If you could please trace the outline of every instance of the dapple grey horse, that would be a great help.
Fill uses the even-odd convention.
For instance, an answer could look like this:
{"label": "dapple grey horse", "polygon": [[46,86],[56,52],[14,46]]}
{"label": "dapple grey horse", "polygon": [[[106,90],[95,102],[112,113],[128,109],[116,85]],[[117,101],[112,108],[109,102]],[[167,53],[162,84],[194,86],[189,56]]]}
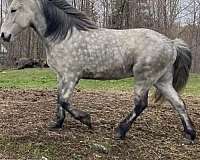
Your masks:
{"label": "dapple grey horse", "polygon": [[5,41],[11,41],[19,33],[27,27],[32,27],[39,35],[43,41],[46,47],[47,59],[49,65],[57,74],[59,85],[58,103],[56,113],[56,119],[50,125],[51,128],[62,128],[65,117],[65,111],[69,112],[74,118],[91,127],[91,119],[89,114],[75,108],[69,104],[69,99],[76,85],[80,79],[95,79],[102,80],[119,79],[134,76],[136,82],[134,88],[135,98],[132,112],[120,123],[116,130],[116,137],[120,139],[124,139],[132,124],[148,105],[148,92],[151,86],[155,86],[158,92],[158,98],[163,97],[168,100],[178,113],[182,121],[186,137],[193,142],[196,136],[196,132],[188,115],[185,104],[177,92],[185,86],[188,78],[192,60],[190,50],[184,42],[178,39],[172,40],[161,34],[152,30],[145,29],[114,30],[110,29],[98,28],[85,14],[72,7],[66,0],[14,0],[11,4],[5,20],[1,28],[1,38]]}

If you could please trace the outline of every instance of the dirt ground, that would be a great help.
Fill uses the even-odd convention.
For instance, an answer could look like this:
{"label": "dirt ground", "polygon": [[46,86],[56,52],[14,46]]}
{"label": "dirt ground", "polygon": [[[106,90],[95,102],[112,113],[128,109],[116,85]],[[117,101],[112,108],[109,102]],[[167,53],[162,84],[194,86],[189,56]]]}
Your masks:
{"label": "dirt ground", "polygon": [[[132,99],[133,95],[129,93],[111,93],[103,92],[75,91],[71,100],[73,105],[80,109],[87,111],[91,114],[94,129],[90,130],[85,126],[73,119],[68,115],[63,129],[55,132],[48,130],[48,122],[53,118],[56,102],[56,91],[31,91],[9,90],[0,90],[0,149],[0,159],[18,159],[29,159],[34,158],[38,154],[38,159],[72,159],[77,160],[81,159],[92,160],[98,159],[107,160],[150,160],[167,159],[196,160],[200,159],[200,142],[198,138],[195,144],[187,144],[184,138],[182,130],[183,130],[180,120],[170,105],[166,104],[162,106],[156,105],[151,103],[144,113],[135,122],[127,136],[126,140],[122,141],[118,141],[114,139],[114,129],[122,118],[126,116],[131,109]],[[197,137],[200,132],[200,97],[188,96],[184,98],[188,106],[188,111],[192,119],[197,130]],[[43,150],[44,157],[39,153]],[[24,149],[20,148],[25,145]],[[5,143],[2,139],[6,139]]]}

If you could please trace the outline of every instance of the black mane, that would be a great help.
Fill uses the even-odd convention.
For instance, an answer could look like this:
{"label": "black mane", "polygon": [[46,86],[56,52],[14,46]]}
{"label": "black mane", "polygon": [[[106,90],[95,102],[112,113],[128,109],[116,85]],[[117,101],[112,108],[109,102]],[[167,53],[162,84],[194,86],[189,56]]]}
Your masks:
{"label": "black mane", "polygon": [[93,29],[97,29],[98,27],[83,13],[73,7],[65,0],[41,0],[42,7],[45,18],[46,19],[47,27],[44,37],[51,37],[49,38],[53,41],[60,40],[60,41],[65,39],[68,34],[72,35],[73,30],[73,26],[74,27],[78,30],[89,31],[87,30]]}

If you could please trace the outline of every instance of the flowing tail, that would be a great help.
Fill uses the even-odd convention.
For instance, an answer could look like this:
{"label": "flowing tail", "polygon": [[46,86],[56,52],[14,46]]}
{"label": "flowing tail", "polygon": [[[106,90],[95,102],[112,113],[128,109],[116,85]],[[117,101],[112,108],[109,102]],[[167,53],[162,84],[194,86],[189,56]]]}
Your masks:
{"label": "flowing tail", "polygon": [[[185,87],[189,77],[189,73],[191,68],[192,62],[192,56],[191,51],[185,42],[179,39],[177,39],[173,40],[173,41],[177,51],[177,55],[176,60],[173,66],[174,70],[173,71],[173,86],[176,91],[179,92]],[[157,90],[156,89],[155,98],[155,102],[162,101],[163,99],[163,97],[161,93]]]}

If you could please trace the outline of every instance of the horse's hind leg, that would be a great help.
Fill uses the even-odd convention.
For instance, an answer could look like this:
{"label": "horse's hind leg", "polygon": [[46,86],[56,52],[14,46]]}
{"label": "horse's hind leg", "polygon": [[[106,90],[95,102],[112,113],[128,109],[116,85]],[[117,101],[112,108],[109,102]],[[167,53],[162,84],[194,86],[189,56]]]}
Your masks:
{"label": "horse's hind leg", "polygon": [[140,82],[136,82],[135,89],[134,88],[135,92],[134,105],[132,112],[122,121],[120,123],[116,130],[116,138],[119,139],[124,139],[126,135],[126,134],[130,128],[132,124],[136,119],[144,110],[148,105],[148,93],[149,89],[151,86],[152,85],[145,82],[147,81],[144,81]]}
{"label": "horse's hind leg", "polygon": [[186,138],[193,141],[196,137],[196,133],[191,121],[190,117],[188,115],[184,101],[180,98],[178,94],[173,87],[171,82],[161,81],[163,82],[159,82],[155,85],[157,88],[161,93],[171,104],[176,110],[180,116],[184,129],[185,135],[186,133]]}
{"label": "horse's hind leg", "polygon": [[80,110],[76,109],[72,106],[70,105],[69,100],[70,97],[78,81],[76,77],[70,77],[72,78],[67,78],[61,79],[59,85],[58,102],[56,112],[56,119],[50,123],[49,128],[53,129],[57,128],[61,128],[63,127],[63,123],[65,118],[65,111],[69,112],[72,116],[73,117],[81,122],[91,128],[91,118],[89,114]]}

